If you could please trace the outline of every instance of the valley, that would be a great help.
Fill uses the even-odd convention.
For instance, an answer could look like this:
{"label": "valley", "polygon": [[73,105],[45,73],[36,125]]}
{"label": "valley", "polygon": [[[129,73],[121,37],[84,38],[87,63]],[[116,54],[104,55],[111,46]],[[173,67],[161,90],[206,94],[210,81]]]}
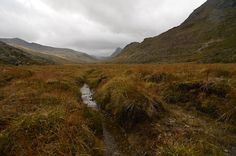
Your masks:
{"label": "valley", "polygon": [[[175,2],[170,0],[160,1],[146,1],[142,0],[133,2],[131,0],[111,2],[105,1],[76,1],[72,0],[63,5],[63,0],[59,3],[52,0],[42,1],[3,1],[0,7],[0,36],[0,156],[148,156],[236,156],[236,150],[236,0],[208,0],[200,2],[187,0]],[[173,27],[183,16],[185,20],[179,26]],[[82,50],[54,47],[49,45],[64,46]],[[192,13],[185,17],[188,6]],[[25,38],[34,41],[29,43]],[[8,19],[14,19],[14,24]],[[164,33],[159,30],[169,30]],[[36,41],[49,44],[35,43]],[[20,36],[23,38],[14,38]]]}

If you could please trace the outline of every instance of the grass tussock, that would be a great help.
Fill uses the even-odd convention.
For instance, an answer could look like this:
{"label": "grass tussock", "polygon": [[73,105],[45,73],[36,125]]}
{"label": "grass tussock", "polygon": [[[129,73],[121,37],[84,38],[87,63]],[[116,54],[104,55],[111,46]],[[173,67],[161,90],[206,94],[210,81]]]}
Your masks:
{"label": "grass tussock", "polygon": [[107,77],[102,71],[95,69],[91,68],[93,69],[90,69],[84,72],[84,82],[88,84],[90,84],[88,85],[92,88],[97,88],[99,84],[101,84],[105,79],[106,81]]}
{"label": "grass tussock", "polygon": [[102,117],[102,116],[98,111],[88,108],[84,108],[82,113],[84,117],[88,122],[87,124],[90,129],[99,137],[102,137],[103,133]]}
{"label": "grass tussock", "polygon": [[166,102],[174,104],[181,104],[186,106],[184,107],[190,108],[192,107],[199,111],[216,118],[218,119],[222,117],[222,115],[226,115],[226,113],[231,112],[227,118],[228,121],[235,121],[235,111],[231,111],[234,110],[234,105],[233,103],[234,99],[230,97],[230,95],[231,87],[228,85],[224,83],[220,82],[182,82],[180,83],[173,84],[166,90],[164,99],[165,98]]}
{"label": "grass tussock", "polygon": [[157,118],[163,110],[162,105],[160,102],[146,95],[139,90],[138,89],[135,83],[131,80],[124,77],[118,77],[110,80],[106,83],[98,90],[97,95],[97,99],[102,109],[106,110],[106,111],[111,113],[114,118],[119,122],[123,124],[129,124],[133,125]]}
{"label": "grass tussock", "polygon": [[139,69],[139,70],[133,73],[132,72],[132,77],[146,82],[157,83],[163,83],[173,81],[177,79],[178,78],[174,75],[170,73],[164,72],[158,72],[150,71],[146,71],[143,69]]}
{"label": "grass tussock", "polygon": [[49,110],[46,112],[38,112],[31,115],[23,115],[15,119],[6,130],[3,131],[1,135],[1,150],[3,155],[36,155],[40,154],[59,155],[62,153],[66,153],[70,155],[92,154],[99,153],[103,152],[98,150],[95,148],[102,149],[102,143],[95,137],[93,133],[86,125],[86,123],[81,120],[80,112],[74,112],[70,114],[67,113],[65,108],[59,108],[55,110]]}

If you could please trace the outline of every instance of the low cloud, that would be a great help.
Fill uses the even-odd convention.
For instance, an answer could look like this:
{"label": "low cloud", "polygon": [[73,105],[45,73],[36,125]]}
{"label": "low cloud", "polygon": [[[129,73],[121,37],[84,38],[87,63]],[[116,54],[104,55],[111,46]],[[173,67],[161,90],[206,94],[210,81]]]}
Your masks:
{"label": "low cloud", "polygon": [[176,1],[170,0],[117,0],[61,0],[1,0],[0,11],[0,37],[18,37],[30,41],[53,46],[71,48],[89,53],[93,55],[107,55],[114,51],[117,47],[123,47],[131,42],[137,41],[140,42],[146,37],[155,36],[173,27],[178,25],[186,19],[192,11],[207,0],[180,0]]}

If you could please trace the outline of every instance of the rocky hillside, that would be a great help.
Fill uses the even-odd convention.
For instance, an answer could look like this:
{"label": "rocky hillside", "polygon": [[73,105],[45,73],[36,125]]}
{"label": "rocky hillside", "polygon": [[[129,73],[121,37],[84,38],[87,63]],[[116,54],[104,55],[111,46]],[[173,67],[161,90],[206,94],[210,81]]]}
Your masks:
{"label": "rocky hillside", "polygon": [[145,39],[142,43],[133,43],[125,47],[121,54],[118,55],[113,61],[117,63],[171,63],[186,62],[209,63],[215,63],[219,62],[226,63],[232,63],[236,62],[236,0],[209,0],[193,12],[186,21],[184,21],[181,25],[170,30],[156,37],[150,38]]}
{"label": "rocky hillside", "polygon": [[111,57],[115,57],[119,55],[122,51],[122,48],[118,47],[120,48],[118,48],[112,53]]}
{"label": "rocky hillside", "polygon": [[28,53],[27,53],[20,49],[18,49],[14,47],[8,45],[2,42],[0,42],[0,64],[4,64],[19,65],[28,65],[37,64],[37,65],[44,64],[54,64],[54,62],[48,59],[31,55]]}
{"label": "rocky hillside", "polygon": [[51,47],[38,44],[39,43],[30,43],[18,38],[6,39],[2,38],[0,41],[4,42],[10,45],[27,51],[33,54],[36,53],[37,55],[41,53],[43,58],[45,55],[45,54],[49,57],[50,55],[50,58],[55,57],[52,59],[59,61],[58,63],[91,63],[96,62],[96,59],[84,53],[72,50],[73,49],[59,48]]}

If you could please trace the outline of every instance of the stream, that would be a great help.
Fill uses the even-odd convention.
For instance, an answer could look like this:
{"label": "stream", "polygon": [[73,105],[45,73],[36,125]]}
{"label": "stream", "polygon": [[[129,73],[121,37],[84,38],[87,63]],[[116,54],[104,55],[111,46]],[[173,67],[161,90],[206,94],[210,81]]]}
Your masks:
{"label": "stream", "polygon": [[[131,149],[131,147],[128,142],[125,135],[124,131],[117,125],[113,122],[112,122],[110,118],[102,113],[100,114],[103,114],[103,118],[102,122],[103,128],[103,138],[105,145],[105,156],[129,156],[134,154]],[[99,107],[96,102],[96,101],[93,100],[93,93],[87,84],[83,84],[85,85],[80,89],[82,96],[83,103],[89,107],[98,111],[102,111],[99,108]]]}

